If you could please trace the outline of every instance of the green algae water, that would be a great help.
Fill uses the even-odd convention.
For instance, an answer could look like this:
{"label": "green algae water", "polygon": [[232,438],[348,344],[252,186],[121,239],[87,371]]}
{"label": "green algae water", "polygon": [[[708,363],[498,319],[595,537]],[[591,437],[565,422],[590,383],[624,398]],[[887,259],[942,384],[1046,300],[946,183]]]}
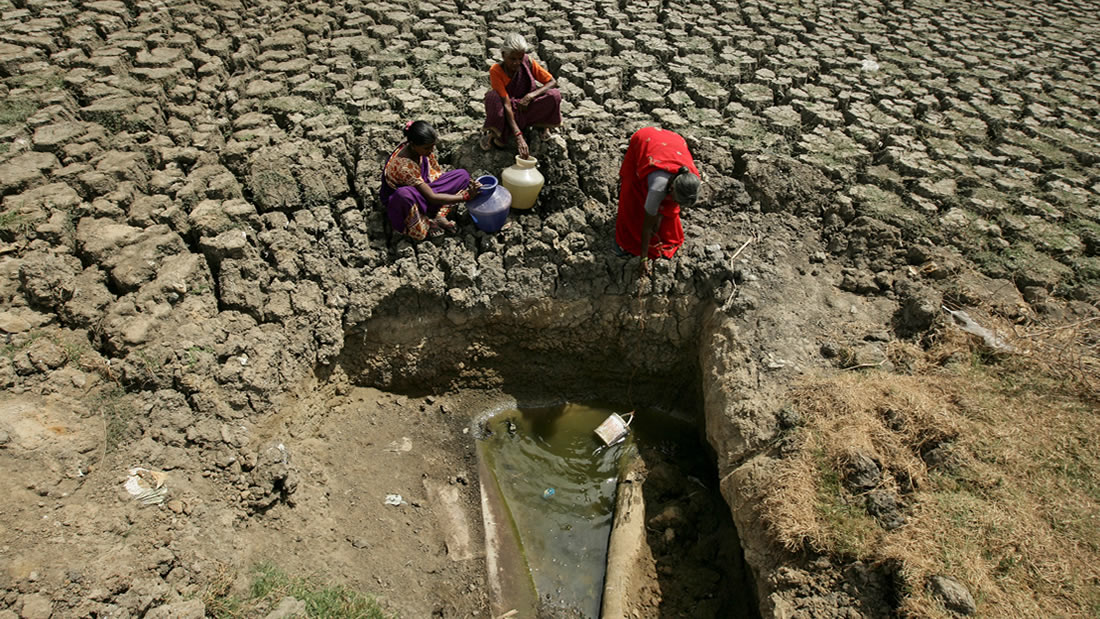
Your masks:
{"label": "green algae water", "polygon": [[[486,421],[478,449],[492,472],[509,513],[543,611],[557,617],[599,617],[609,536],[612,524],[620,456],[634,448],[633,438],[609,448],[603,445],[593,430],[612,413],[626,414],[626,409],[592,404],[569,403],[548,407],[505,410]],[[643,437],[654,432],[668,439],[669,422],[658,422],[655,415],[642,413],[631,427],[645,426],[651,432],[641,432]],[[680,423],[680,431],[690,433],[690,424]]]}

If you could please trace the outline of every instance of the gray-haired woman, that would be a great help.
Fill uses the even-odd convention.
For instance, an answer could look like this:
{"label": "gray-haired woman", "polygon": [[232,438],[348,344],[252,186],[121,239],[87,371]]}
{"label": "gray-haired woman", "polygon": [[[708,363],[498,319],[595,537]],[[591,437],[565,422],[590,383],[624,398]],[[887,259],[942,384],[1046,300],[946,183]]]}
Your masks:
{"label": "gray-haired woman", "polygon": [[491,145],[505,148],[511,136],[515,138],[519,155],[527,157],[530,152],[522,130],[531,127],[543,128],[543,137],[547,137],[549,128],[559,126],[562,122],[560,110],[561,94],[552,75],[527,55],[529,49],[524,36],[514,33],[507,36],[501,49],[502,60],[490,68],[491,89],[485,95],[486,119],[480,146],[487,151]]}

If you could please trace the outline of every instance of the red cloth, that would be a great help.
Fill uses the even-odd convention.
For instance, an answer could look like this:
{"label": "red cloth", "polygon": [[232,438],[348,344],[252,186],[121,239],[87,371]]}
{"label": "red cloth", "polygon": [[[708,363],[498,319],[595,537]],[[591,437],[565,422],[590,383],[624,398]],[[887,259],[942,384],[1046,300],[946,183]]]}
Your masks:
{"label": "red cloth", "polygon": [[[619,206],[616,224],[616,241],[621,248],[634,255],[641,255],[641,237],[645,213],[644,206],[648,192],[647,177],[650,173],[659,169],[674,174],[684,165],[694,174],[699,175],[685,140],[674,132],[654,127],[647,127],[638,131],[632,136],[620,169],[620,185]],[[657,209],[661,219],[651,239],[647,254],[649,258],[665,257],[670,259],[683,243],[684,237],[679,215],[680,205],[674,201],[671,185],[668,193]]]}

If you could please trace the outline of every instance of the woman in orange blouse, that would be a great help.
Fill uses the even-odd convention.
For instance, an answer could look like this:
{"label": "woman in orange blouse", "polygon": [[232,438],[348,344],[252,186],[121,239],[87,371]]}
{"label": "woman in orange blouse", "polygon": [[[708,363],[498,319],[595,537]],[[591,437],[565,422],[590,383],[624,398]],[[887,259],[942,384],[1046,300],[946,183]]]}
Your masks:
{"label": "woman in orange blouse", "polygon": [[384,163],[380,195],[393,230],[404,233],[415,240],[423,240],[432,229],[453,230],[457,225],[447,218],[456,203],[469,200],[479,192],[480,186],[465,169],[457,169],[444,173],[437,160],[434,151],[438,137],[434,128],[425,121],[408,122],[404,128],[405,141],[398,145]]}
{"label": "woman in orange blouse", "polygon": [[483,149],[488,150],[491,144],[501,148],[505,146],[509,136],[515,136],[519,156],[529,157],[529,149],[523,134],[524,129],[531,126],[543,128],[543,138],[547,137],[549,128],[559,126],[562,121],[560,110],[561,94],[552,75],[527,55],[528,47],[525,38],[517,34],[510,34],[505,40],[502,50],[502,61],[492,66],[490,73],[491,90],[487,92],[485,98],[486,118],[481,143]]}

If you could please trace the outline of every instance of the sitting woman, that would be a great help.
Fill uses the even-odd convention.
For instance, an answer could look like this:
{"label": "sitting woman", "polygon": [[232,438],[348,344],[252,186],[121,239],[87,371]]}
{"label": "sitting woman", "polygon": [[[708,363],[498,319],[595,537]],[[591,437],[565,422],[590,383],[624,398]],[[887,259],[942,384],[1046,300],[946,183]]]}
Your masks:
{"label": "sitting woman", "polygon": [[501,51],[503,60],[490,68],[491,89],[485,95],[486,119],[480,145],[486,151],[490,146],[505,147],[510,135],[515,137],[519,155],[525,157],[529,156],[529,149],[522,131],[528,127],[543,128],[542,138],[548,137],[550,128],[559,126],[562,121],[560,110],[561,94],[552,75],[528,56],[528,46],[523,36],[513,33],[506,37]]}
{"label": "sitting woman", "polygon": [[480,186],[465,169],[457,169],[444,173],[433,151],[438,137],[434,128],[425,121],[408,122],[404,128],[405,141],[396,147],[384,164],[380,196],[393,229],[403,233],[415,240],[423,240],[432,229],[453,230],[457,225],[447,218],[456,203],[469,200],[478,193]]}

